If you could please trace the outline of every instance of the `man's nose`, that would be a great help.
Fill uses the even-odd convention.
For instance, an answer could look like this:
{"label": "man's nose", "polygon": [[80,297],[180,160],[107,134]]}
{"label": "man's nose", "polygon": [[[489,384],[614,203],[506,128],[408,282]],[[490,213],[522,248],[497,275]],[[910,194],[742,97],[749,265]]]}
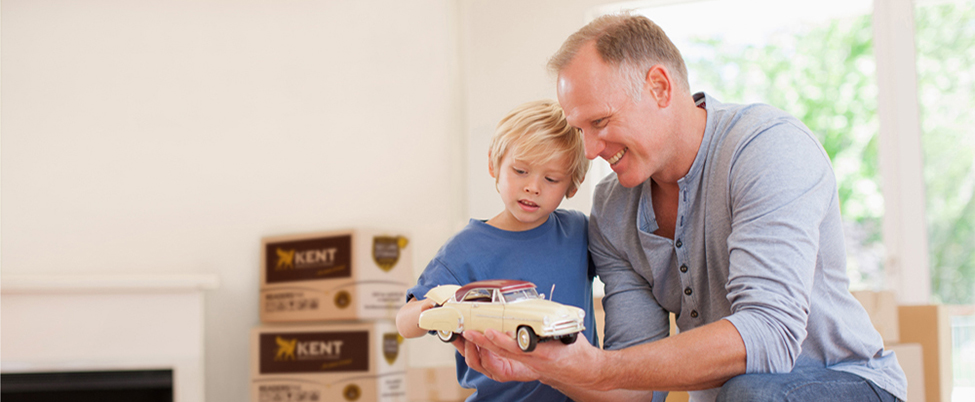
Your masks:
{"label": "man's nose", "polygon": [[598,157],[601,152],[605,149],[605,143],[600,139],[599,139],[595,133],[583,133],[584,142],[586,159],[593,160]]}

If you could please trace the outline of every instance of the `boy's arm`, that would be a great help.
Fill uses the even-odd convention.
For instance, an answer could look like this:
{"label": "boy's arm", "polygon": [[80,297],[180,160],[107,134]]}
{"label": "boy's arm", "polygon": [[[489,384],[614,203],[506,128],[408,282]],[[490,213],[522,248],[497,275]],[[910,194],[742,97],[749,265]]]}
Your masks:
{"label": "boy's arm", "polygon": [[436,305],[430,298],[422,300],[412,299],[403,306],[398,312],[395,319],[398,332],[405,338],[414,338],[419,337],[428,333],[428,331],[423,329],[418,326],[419,315],[426,310],[436,306]]}

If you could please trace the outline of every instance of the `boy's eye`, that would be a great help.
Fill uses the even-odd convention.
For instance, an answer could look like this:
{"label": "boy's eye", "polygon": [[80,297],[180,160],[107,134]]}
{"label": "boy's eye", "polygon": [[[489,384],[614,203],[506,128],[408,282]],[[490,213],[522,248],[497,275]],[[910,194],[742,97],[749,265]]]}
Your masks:
{"label": "boy's eye", "polygon": [[560,181],[559,180],[554,178],[546,177],[546,180],[551,183],[556,184]]}
{"label": "boy's eye", "polygon": [[526,172],[527,171],[517,168],[513,168],[514,171],[518,174],[525,174]]}

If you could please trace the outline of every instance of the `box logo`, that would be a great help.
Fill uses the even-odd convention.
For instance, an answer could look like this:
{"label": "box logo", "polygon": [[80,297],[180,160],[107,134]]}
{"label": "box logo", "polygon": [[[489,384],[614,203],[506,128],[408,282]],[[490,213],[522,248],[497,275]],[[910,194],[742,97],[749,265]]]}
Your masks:
{"label": "box logo", "polygon": [[337,292],[334,298],[334,302],[336,306],[340,309],[344,309],[350,305],[352,301],[352,295],[347,291],[344,290]]}
{"label": "box logo", "polygon": [[265,247],[265,255],[266,279],[270,283],[351,277],[351,235],[344,236],[328,237],[276,243],[267,243]]}
{"label": "box logo", "polygon": [[289,340],[283,339],[279,336],[275,340],[278,346],[277,353],[274,359],[279,361],[282,360],[295,360],[295,351],[297,344],[297,339],[293,339]]}
{"label": "box logo", "polygon": [[349,332],[279,333],[265,333],[260,335],[260,373],[317,373],[369,371],[368,331]]}
{"label": "box logo", "polygon": [[375,236],[373,244],[373,257],[376,264],[384,271],[389,272],[397,263],[400,256],[400,250],[404,248],[408,245],[408,239],[402,236],[391,237],[389,236]]}
{"label": "box logo", "polygon": [[278,259],[274,270],[290,269],[294,269],[294,260],[295,250],[287,250],[287,251],[277,248],[276,251]]}
{"label": "box logo", "polygon": [[383,334],[383,348],[384,356],[388,364],[393,365],[397,358],[400,346],[404,339],[397,331],[392,333],[387,333]]}
{"label": "box logo", "polygon": [[348,401],[355,401],[359,399],[362,394],[361,390],[358,385],[354,384],[350,384],[344,388],[343,393],[343,397]]}

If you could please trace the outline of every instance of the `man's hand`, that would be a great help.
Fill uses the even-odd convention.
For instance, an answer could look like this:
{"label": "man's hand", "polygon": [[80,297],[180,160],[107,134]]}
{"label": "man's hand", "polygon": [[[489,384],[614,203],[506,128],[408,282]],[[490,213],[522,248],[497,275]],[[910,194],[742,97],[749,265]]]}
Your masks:
{"label": "man's hand", "polygon": [[[528,366],[518,361],[501,357],[487,348],[479,347],[476,342],[490,343],[483,333],[473,331],[465,331],[463,339],[456,340],[454,344],[465,358],[467,365],[471,368],[498,382],[517,381],[525,382],[539,380],[538,374]],[[501,338],[514,343],[512,336],[503,334],[494,330],[490,330]]]}
{"label": "man's hand", "polygon": [[468,366],[498,381],[527,381],[540,380],[544,383],[560,388],[566,384],[587,389],[608,389],[608,384],[602,383],[596,374],[602,372],[598,367],[601,362],[600,351],[584,340],[568,345],[557,342],[540,343],[534,351],[529,353],[522,352],[513,337],[489,328],[484,334],[474,331],[464,331],[466,341],[464,354]]}

